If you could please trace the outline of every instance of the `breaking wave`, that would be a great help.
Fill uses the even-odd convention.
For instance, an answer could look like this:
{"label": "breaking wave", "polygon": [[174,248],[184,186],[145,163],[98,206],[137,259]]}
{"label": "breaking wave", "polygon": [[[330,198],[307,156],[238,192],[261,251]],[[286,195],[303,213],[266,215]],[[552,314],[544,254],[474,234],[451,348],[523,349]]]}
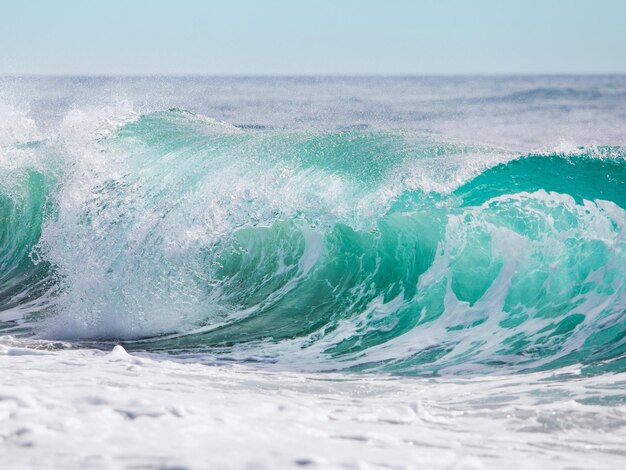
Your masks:
{"label": "breaking wave", "polygon": [[0,150],[0,319],[3,331],[66,340],[125,340],[128,347],[179,352],[200,351],[231,358],[280,361],[316,370],[378,370],[408,374],[538,370],[579,363],[604,370],[623,370],[626,339],[626,153],[622,148],[585,148],[563,153],[521,155],[501,149],[442,143],[399,132],[295,132],[241,128],[175,109],[141,116],[114,116],[89,129],[81,128],[85,115],[68,115],[61,137],[46,140],[4,144]]}

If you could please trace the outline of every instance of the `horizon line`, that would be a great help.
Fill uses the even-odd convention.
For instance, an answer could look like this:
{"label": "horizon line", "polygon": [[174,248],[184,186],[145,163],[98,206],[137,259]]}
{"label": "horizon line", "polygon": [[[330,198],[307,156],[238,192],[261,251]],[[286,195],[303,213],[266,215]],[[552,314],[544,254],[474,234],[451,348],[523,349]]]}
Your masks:
{"label": "horizon line", "polygon": [[12,73],[0,74],[0,79],[11,78],[451,78],[460,77],[491,78],[504,77],[508,78],[521,77],[591,77],[626,76],[626,71],[622,72],[538,72],[502,73],[498,72],[474,73],[378,73],[354,73],[286,74],[281,73],[273,74],[215,74],[193,73],[130,73],[126,74],[116,73],[78,73],[74,74],[68,73],[34,73],[20,74]]}

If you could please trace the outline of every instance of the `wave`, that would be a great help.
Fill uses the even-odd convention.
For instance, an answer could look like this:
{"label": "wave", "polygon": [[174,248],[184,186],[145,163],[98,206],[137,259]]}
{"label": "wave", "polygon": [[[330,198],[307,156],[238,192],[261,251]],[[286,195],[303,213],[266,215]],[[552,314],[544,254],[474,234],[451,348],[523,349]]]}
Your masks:
{"label": "wave", "polygon": [[613,96],[609,93],[603,94],[597,89],[581,88],[583,89],[554,87],[538,87],[533,89],[516,92],[501,96],[491,98],[492,101],[508,101],[525,103],[528,102],[548,100],[566,100],[591,101]]}
{"label": "wave", "polygon": [[33,157],[15,168],[4,168],[0,188],[0,319],[10,331],[17,307],[28,307],[18,323],[39,337],[75,340],[125,340],[128,347],[175,352],[207,352],[228,358],[277,361],[315,370],[371,370],[415,374],[537,370],[579,363],[609,370],[623,370],[626,350],[626,154],[622,148],[587,148],[564,154],[521,155],[500,149],[441,143],[407,134],[357,130],[312,133],[240,128],[177,109],[114,120],[115,127],[81,140],[73,125],[83,119],[70,118],[72,132],[60,139],[2,147],[4,152],[26,152]]}

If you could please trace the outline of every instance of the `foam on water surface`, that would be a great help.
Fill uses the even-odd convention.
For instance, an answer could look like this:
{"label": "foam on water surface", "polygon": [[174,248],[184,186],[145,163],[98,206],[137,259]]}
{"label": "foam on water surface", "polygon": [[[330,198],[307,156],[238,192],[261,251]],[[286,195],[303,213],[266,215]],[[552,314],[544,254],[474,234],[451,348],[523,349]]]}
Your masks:
{"label": "foam on water surface", "polygon": [[113,467],[188,468],[311,468],[478,469],[507,467],[513,469],[548,468],[619,468],[624,458],[623,375],[585,377],[575,368],[513,376],[423,379],[346,374],[302,374],[234,364],[204,363],[197,357],[168,360],[161,356],[128,354],[120,345],[110,351],[37,349],[42,343],[17,346],[4,338],[0,343],[0,367],[3,379],[0,406],[0,459],[11,468],[24,468],[37,461],[45,468],[109,468]]}

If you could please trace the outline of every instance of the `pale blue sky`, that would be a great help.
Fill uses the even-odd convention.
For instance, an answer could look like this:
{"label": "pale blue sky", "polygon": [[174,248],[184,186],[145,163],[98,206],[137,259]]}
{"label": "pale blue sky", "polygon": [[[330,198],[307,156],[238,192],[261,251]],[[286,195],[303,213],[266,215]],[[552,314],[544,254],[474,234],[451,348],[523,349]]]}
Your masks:
{"label": "pale blue sky", "polygon": [[626,73],[626,0],[331,0],[304,1],[270,0],[203,1],[199,0],[0,0],[0,75],[45,74],[170,74],[235,75],[308,74],[506,74],[529,73]]}

